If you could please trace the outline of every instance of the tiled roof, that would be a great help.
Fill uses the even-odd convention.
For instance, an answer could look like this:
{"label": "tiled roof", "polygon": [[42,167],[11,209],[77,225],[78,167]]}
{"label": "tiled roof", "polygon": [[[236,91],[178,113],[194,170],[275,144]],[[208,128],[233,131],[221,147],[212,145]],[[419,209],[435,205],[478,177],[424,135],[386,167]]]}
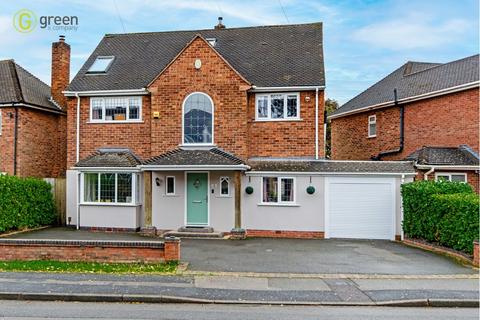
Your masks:
{"label": "tiled roof", "polygon": [[397,95],[399,100],[444,89],[479,81],[479,54],[443,64],[419,62],[408,62],[378,82],[343,105],[331,114],[332,116],[350,112],[361,108],[394,101],[394,89],[397,89]]}
{"label": "tiled roof", "polygon": [[[121,34],[110,34],[105,36],[72,81],[68,90],[73,91],[104,90],[135,89],[145,88],[175,57],[197,34],[207,39],[212,38],[216,39],[215,49],[244,77],[254,85],[261,87],[292,86],[320,86],[325,85],[323,57],[322,23],[312,23],[310,24],[286,25],[202,30],[161,32]],[[115,56],[114,61],[106,74],[96,75],[85,73],[95,60],[97,56]]]}
{"label": "tiled roof", "polygon": [[50,87],[17,64],[12,60],[4,60],[0,62],[0,103],[11,103],[13,102],[20,103],[20,102],[34,105],[43,108],[56,111],[62,111],[56,104],[51,101],[51,92]]}
{"label": "tiled roof", "polygon": [[175,149],[158,156],[156,156],[144,161],[144,165],[161,166],[174,166],[179,165],[186,166],[209,165],[220,165],[231,166],[245,164],[242,160],[231,154],[217,148],[211,148],[213,149],[203,150]]}
{"label": "tiled roof", "polygon": [[98,167],[100,168],[105,167],[135,167],[141,164],[141,160],[131,151],[128,149],[100,149],[84,159],[81,160],[75,164],[75,167]]}
{"label": "tiled roof", "polygon": [[458,147],[435,147],[425,146],[417,150],[408,156],[406,160],[412,160],[421,165],[458,165],[479,166],[479,155],[467,146],[463,145]]}
{"label": "tiled roof", "polygon": [[257,159],[250,159],[247,163],[251,168],[252,171],[283,172],[305,172],[334,173],[416,173],[412,161],[346,161],[324,160],[297,160],[265,159],[261,160]]}

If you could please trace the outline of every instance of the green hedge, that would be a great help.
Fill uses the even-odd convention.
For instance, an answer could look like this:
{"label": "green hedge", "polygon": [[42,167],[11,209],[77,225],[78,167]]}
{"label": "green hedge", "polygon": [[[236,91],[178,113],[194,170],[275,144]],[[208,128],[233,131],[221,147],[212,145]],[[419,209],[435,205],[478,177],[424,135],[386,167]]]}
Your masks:
{"label": "green hedge", "polygon": [[0,177],[0,232],[11,230],[52,224],[56,222],[56,212],[50,184],[42,180],[33,178],[22,178],[4,175]]}
{"label": "green hedge", "polygon": [[403,228],[406,237],[423,239],[432,242],[437,242],[445,246],[471,253],[473,240],[477,238],[479,230],[478,225],[478,215],[479,211],[478,198],[470,185],[464,183],[443,181],[438,182],[432,181],[419,181],[402,185],[402,191],[404,215]]}

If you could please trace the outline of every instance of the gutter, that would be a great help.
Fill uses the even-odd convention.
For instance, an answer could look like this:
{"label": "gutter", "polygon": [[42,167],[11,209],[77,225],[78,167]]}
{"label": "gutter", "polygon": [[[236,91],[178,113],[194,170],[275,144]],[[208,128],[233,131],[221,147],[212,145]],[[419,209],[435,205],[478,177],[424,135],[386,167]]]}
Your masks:
{"label": "gutter", "polygon": [[293,91],[307,91],[320,89],[321,90],[325,89],[325,86],[294,86],[274,87],[262,87],[252,86],[252,87],[249,92],[272,92]]}
{"label": "gutter", "polygon": [[104,90],[82,91],[62,91],[63,94],[68,97],[89,96],[103,96],[126,95],[145,95],[149,94],[149,91],[145,88],[141,88],[143,89],[135,89],[113,90]]}
{"label": "gutter", "polygon": [[75,95],[77,99],[76,116],[76,162],[80,161],[79,160],[79,156],[80,136],[80,98],[78,94],[78,93]]}
{"label": "gutter", "polygon": [[250,166],[242,164],[240,165],[162,165],[141,165],[136,167],[143,171],[156,170],[181,171],[188,170],[200,170],[198,169],[215,171],[228,170],[240,170],[245,171],[250,169]]}
{"label": "gutter", "polygon": [[[470,89],[478,87],[480,85],[480,81],[473,82],[431,92],[423,94],[405,98],[398,100],[399,103],[406,103],[434,97],[447,94]],[[349,115],[382,108],[383,108],[395,105],[395,101],[389,101],[385,102],[345,112],[332,115],[329,116],[328,119],[333,119],[343,117]]]}
{"label": "gutter", "polygon": [[415,165],[416,168],[425,170],[426,169],[443,170],[452,170],[457,171],[468,170],[466,171],[475,170],[480,170],[480,166],[476,165]]}
{"label": "gutter", "polygon": [[[26,107],[34,109],[57,114],[66,115],[66,112],[59,110],[55,110],[27,103],[16,103],[17,106]],[[11,107],[12,105],[12,103],[0,103],[0,108],[5,107]]]}
{"label": "gutter", "polygon": [[417,173],[409,172],[324,172],[326,171],[320,172],[321,171],[315,172],[309,172],[287,171],[250,171],[245,173],[246,176],[262,176],[269,175],[274,176],[297,175],[319,176],[338,175],[348,176],[367,175],[390,176],[415,176]]}

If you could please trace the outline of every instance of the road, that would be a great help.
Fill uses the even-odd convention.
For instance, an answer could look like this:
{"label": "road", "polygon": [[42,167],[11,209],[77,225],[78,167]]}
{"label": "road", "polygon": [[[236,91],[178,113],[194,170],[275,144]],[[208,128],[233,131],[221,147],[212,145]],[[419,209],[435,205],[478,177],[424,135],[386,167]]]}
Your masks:
{"label": "road", "polygon": [[171,304],[142,304],[98,303],[9,301],[8,301],[0,301],[0,319],[4,320],[22,319],[26,320],[43,319],[154,319],[185,320],[190,319],[201,320],[205,319],[214,320],[260,319],[267,320],[351,319],[430,319],[439,320],[446,319],[450,320],[459,319],[478,319],[479,311],[474,308],[467,309],[449,308],[405,308],[369,307],[307,307],[228,305]]}

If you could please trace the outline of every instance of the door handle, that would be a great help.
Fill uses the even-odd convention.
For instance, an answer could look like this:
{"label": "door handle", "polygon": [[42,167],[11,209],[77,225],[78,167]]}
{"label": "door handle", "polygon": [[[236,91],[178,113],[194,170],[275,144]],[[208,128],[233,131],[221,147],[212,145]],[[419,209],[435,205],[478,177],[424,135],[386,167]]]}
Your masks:
{"label": "door handle", "polygon": [[202,201],[200,200],[195,200],[191,202],[195,203],[202,203]]}

